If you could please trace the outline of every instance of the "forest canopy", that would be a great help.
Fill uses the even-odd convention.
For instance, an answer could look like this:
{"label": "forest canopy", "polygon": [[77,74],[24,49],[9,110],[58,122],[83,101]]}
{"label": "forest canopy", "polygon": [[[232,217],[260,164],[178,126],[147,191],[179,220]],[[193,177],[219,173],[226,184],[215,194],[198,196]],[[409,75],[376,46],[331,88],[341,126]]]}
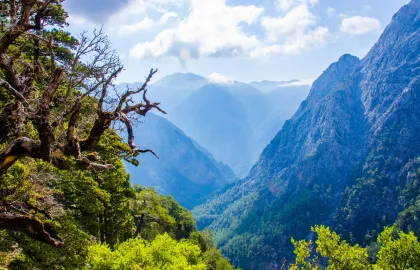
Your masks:
{"label": "forest canopy", "polygon": [[362,247],[357,244],[352,246],[345,241],[340,239],[340,236],[325,226],[316,226],[311,229],[316,234],[318,239],[315,242],[302,240],[298,241],[292,240],[294,247],[294,252],[296,259],[294,263],[290,265],[290,270],[307,269],[375,269],[379,270],[394,269],[417,269],[420,265],[420,243],[413,232],[406,233],[393,227],[385,227],[382,233],[378,237],[377,242],[365,248]]}

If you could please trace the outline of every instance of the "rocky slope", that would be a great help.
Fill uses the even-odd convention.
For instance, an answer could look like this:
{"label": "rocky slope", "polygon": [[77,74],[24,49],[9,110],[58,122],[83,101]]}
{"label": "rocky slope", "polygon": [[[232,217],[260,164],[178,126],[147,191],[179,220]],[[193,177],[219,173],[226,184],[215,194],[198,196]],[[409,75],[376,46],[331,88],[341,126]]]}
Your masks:
{"label": "rocky slope", "polygon": [[291,255],[290,237],[300,238],[311,237],[310,226],[321,223],[332,226],[350,241],[367,244],[374,240],[377,232],[384,226],[396,222],[402,226],[417,226],[414,216],[420,213],[419,171],[420,139],[420,1],[413,0],[395,15],[379,40],[364,59],[360,61],[355,57],[346,54],[332,65],[315,81],[309,95],[291,120],[287,121],[281,130],[266,148],[246,179],[235,182],[218,193],[209,201],[194,210],[200,226],[212,229],[223,252],[236,264],[245,269],[278,269],[283,258]]}

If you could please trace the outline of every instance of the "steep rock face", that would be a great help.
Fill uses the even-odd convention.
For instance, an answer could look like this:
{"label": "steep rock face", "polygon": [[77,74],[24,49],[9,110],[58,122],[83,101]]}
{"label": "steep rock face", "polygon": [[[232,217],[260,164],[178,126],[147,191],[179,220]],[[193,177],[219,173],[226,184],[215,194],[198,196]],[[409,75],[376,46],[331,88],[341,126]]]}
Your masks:
{"label": "steep rock face", "polygon": [[269,116],[262,119],[260,119],[260,123],[256,129],[258,135],[253,143],[259,147],[258,155],[253,164],[255,164],[261,154],[263,149],[268,145],[282,127],[286,121],[290,119],[299,107],[300,103],[307,98],[311,85],[303,85],[301,86],[283,86],[277,87],[268,93],[266,95],[266,102],[264,106],[270,108],[270,112]]}
{"label": "steep rock face", "polygon": [[[350,55],[345,55],[329,67],[313,85],[307,100],[303,102],[291,120],[286,122],[282,129],[267,147],[247,178],[237,182],[217,194],[205,204],[194,209],[199,225],[208,227],[212,229],[224,253],[235,263],[246,269],[277,269],[283,257],[291,256],[290,237],[301,238],[310,237],[310,226],[320,223],[331,225],[350,241],[368,244],[382,227],[396,221],[408,224],[419,211],[414,209],[419,203],[418,159],[420,152],[420,1],[413,0],[398,12],[377,43],[362,61]],[[406,208],[402,215],[397,215]]]}
{"label": "steep rock face", "polygon": [[255,164],[264,149],[274,137],[288,119],[295,113],[298,108],[300,103],[308,96],[310,86],[306,85],[301,86],[277,87],[272,90],[268,93],[262,93],[252,86],[242,83],[237,82],[232,84],[224,85],[225,89],[242,104],[245,110],[250,127],[251,142],[249,147],[250,149],[250,165]]}
{"label": "steep rock face", "polygon": [[[314,173],[331,173],[331,175],[324,175],[323,177],[335,178],[337,173],[343,170],[343,166],[348,166],[348,162],[352,160],[354,145],[360,141],[356,134],[352,134],[351,130],[365,128],[360,123],[365,122],[360,114],[362,110],[361,103],[357,101],[358,90],[354,87],[343,90],[339,87],[340,83],[352,73],[360,62],[355,56],[344,55],[339,61],[331,65],[314,83],[308,98],[301,106],[292,119],[286,122],[283,128],[264,151],[260,159],[254,167],[250,174],[250,178],[258,177],[270,181],[283,182],[289,179],[305,179],[306,184],[312,183],[308,178],[315,179],[320,177]],[[344,146],[345,152],[341,152],[341,145]],[[299,166],[299,173],[295,170]],[[288,169],[283,171],[278,168]]]}
{"label": "steep rock face", "polygon": [[140,184],[147,186],[152,186],[162,193],[171,195],[185,207],[190,208],[203,201],[209,194],[217,189],[222,187],[234,179],[233,173],[228,166],[216,161],[210,153],[184,134],[181,130],[165,119],[153,114],[149,114],[145,119],[143,123],[138,126],[135,131],[136,135],[135,139],[139,146],[152,149],[159,155],[159,159],[151,155],[143,155],[139,157],[140,166],[127,165],[133,183]]}
{"label": "steep rock face", "polygon": [[420,22],[420,1],[414,0],[402,8],[393,18],[392,22],[385,30],[380,39],[364,59],[359,72],[360,80],[359,86],[362,91],[361,100],[364,104],[366,117],[370,125],[370,137],[366,139],[369,143],[368,154],[364,160],[362,177],[354,187],[353,193],[346,192],[342,199],[342,209],[337,216],[337,223],[344,224],[338,227],[343,235],[350,235],[360,241],[367,243],[370,237],[374,237],[380,226],[394,222],[400,212],[411,207],[419,208],[420,196],[420,187],[418,181],[413,181],[413,175],[418,177],[417,161],[420,154]]}

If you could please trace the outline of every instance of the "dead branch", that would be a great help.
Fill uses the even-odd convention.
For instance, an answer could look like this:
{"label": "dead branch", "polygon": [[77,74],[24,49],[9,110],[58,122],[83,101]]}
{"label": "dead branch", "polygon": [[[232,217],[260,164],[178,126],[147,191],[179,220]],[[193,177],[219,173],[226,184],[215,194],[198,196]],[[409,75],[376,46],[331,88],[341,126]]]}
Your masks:
{"label": "dead branch", "polygon": [[0,229],[7,229],[15,231],[19,231],[24,233],[34,239],[52,245],[56,247],[62,247],[64,244],[62,240],[58,238],[52,237],[53,232],[46,229],[44,223],[40,219],[27,215],[18,214],[14,213],[4,212],[0,214]]}

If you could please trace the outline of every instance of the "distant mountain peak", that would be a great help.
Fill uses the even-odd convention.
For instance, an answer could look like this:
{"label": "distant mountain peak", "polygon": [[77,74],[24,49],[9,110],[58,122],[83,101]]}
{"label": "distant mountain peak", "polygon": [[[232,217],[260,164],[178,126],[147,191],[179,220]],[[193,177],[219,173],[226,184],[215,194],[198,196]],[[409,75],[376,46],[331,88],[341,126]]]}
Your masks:
{"label": "distant mountain peak", "polygon": [[357,62],[361,60],[357,57],[353,55],[349,54],[343,54],[339,59],[337,62],[339,63],[352,62]]}
{"label": "distant mountain peak", "polygon": [[[373,47],[362,61],[371,68],[373,67],[376,69],[371,71],[373,76],[382,70],[395,63],[400,63],[406,58],[407,54],[412,55],[412,57],[419,56],[412,53],[416,53],[420,42],[418,38],[413,39],[413,34],[418,37],[418,32],[420,28],[420,0],[412,0],[411,2],[404,6],[394,15],[390,24],[385,29],[377,43]],[[413,40],[413,42],[401,47],[396,47],[408,40]],[[380,61],[385,57],[391,58],[389,62],[384,62]],[[392,55],[388,55],[390,51],[392,51]]]}
{"label": "distant mountain peak", "polygon": [[170,83],[176,81],[189,81],[193,82],[202,81],[207,81],[207,79],[199,75],[197,75],[193,73],[184,73],[178,72],[173,74],[165,76],[153,84],[156,85],[165,84]]}

